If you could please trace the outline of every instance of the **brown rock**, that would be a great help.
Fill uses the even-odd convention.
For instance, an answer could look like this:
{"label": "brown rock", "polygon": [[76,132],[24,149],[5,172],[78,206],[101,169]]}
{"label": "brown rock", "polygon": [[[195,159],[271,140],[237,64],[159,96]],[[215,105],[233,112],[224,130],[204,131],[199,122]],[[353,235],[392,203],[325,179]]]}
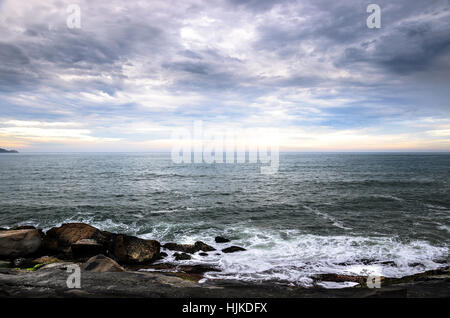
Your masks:
{"label": "brown rock", "polygon": [[32,264],[36,265],[39,264],[49,264],[61,262],[62,261],[55,257],[46,256],[45,256],[32,260]]}
{"label": "brown rock", "polygon": [[160,245],[158,241],[150,240],[146,240],[131,236],[121,234],[117,234],[113,236],[111,243],[109,251],[114,258],[119,262],[124,263],[146,263],[151,262],[157,260],[160,256]]}
{"label": "brown rock", "polygon": [[101,272],[121,272],[125,271],[125,269],[112,259],[100,254],[101,255],[94,256],[89,259],[86,263],[82,264],[81,269],[86,270],[84,271]]}
{"label": "brown rock", "polygon": [[22,230],[14,230],[4,231],[0,232],[0,257],[10,257],[23,256],[31,254],[37,251],[41,245],[42,242],[41,237],[38,231],[34,229],[26,229]]}
{"label": "brown rock", "polygon": [[71,245],[75,243],[80,240],[87,239],[91,239],[96,241],[102,245],[106,244],[111,238],[112,234],[108,232],[102,231],[92,226],[86,224],[80,223],[66,223],[59,227],[55,227],[49,230],[46,234],[44,240],[44,247],[49,250],[58,251],[69,252]]}

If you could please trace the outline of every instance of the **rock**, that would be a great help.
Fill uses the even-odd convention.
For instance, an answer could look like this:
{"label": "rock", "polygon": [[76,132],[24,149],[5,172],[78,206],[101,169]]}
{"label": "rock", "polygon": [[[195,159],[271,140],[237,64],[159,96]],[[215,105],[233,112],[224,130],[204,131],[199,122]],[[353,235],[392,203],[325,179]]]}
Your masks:
{"label": "rock", "polygon": [[91,257],[95,255],[101,254],[106,252],[106,250],[103,245],[98,243],[96,240],[90,239],[81,239],[71,245],[71,249],[73,257],[78,258],[82,258]]}
{"label": "rock", "polygon": [[94,256],[89,259],[86,263],[82,264],[81,269],[86,270],[84,271],[99,272],[121,272],[125,271],[125,269],[112,259],[101,254],[100,255]]}
{"label": "rock", "polygon": [[208,254],[204,252],[200,252],[202,253],[199,253],[199,255],[204,257],[208,256]]}
{"label": "rock", "polygon": [[168,256],[168,254],[164,252],[160,252],[160,258],[164,258]]}
{"label": "rock", "polygon": [[200,250],[204,252],[213,251],[217,250],[211,246],[208,245],[200,241],[196,241],[198,242],[195,242],[194,247],[198,250]]}
{"label": "rock", "polygon": [[203,264],[191,265],[184,265],[169,263],[161,263],[159,264],[153,264],[140,266],[134,265],[127,267],[128,269],[132,270],[147,269],[151,269],[156,271],[169,272],[181,272],[189,274],[202,274],[206,272],[218,272],[222,271],[218,268],[213,266]]}
{"label": "rock", "polygon": [[114,258],[119,262],[124,263],[145,263],[152,262],[160,258],[160,244],[158,241],[150,240],[146,240],[131,236],[121,234],[117,234],[113,236],[110,246],[109,251]]}
{"label": "rock", "polygon": [[176,253],[174,254],[175,260],[190,260],[191,258],[191,256],[185,253]]}
{"label": "rock", "polygon": [[246,249],[241,247],[236,246],[232,246],[224,249],[222,249],[222,252],[227,253],[232,253],[240,251],[246,251]]}
{"label": "rock", "polygon": [[44,247],[49,250],[55,251],[70,252],[71,245],[80,240],[87,239],[91,239],[96,241],[100,244],[103,245],[108,243],[113,235],[113,234],[108,232],[102,231],[92,226],[86,224],[80,223],[66,223],[59,227],[55,227],[49,230],[46,234],[44,240]]}
{"label": "rock", "polygon": [[354,276],[350,275],[338,274],[331,273],[329,274],[320,274],[315,277],[315,280],[319,281],[340,282],[353,282],[358,283],[362,286],[366,286],[367,276]]}
{"label": "rock", "polygon": [[46,256],[45,256],[32,260],[32,264],[34,265],[43,264],[49,264],[61,262],[62,261],[55,257]]}
{"label": "rock", "polygon": [[192,254],[201,251],[207,252],[208,251],[214,251],[216,250],[212,247],[200,241],[198,241],[193,244],[186,244],[168,243],[164,244],[163,247],[170,250],[175,251],[177,251]]}
{"label": "rock", "polygon": [[202,274],[206,272],[218,272],[222,271],[218,268],[209,265],[205,265],[199,264],[197,265],[183,265],[178,267],[178,269],[186,273],[195,274]]}
{"label": "rock", "polygon": [[7,268],[11,267],[11,263],[8,261],[4,261],[0,260],[0,268]]}
{"label": "rock", "polygon": [[26,229],[22,230],[14,230],[4,231],[0,232],[0,257],[11,257],[24,256],[32,254],[38,250],[41,245],[42,241],[41,237],[38,231],[34,229]]}
{"label": "rock", "polygon": [[225,243],[230,242],[230,240],[220,236],[216,236],[218,237],[215,237],[215,242],[218,243]]}

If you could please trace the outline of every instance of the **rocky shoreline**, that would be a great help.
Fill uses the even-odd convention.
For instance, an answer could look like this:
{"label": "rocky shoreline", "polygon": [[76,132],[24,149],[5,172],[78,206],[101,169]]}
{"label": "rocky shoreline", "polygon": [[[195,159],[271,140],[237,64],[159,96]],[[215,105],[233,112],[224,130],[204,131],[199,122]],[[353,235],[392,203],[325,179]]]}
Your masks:
{"label": "rocky shoreline", "polygon": [[[242,247],[230,245],[219,251],[201,241],[190,244],[166,243],[138,238],[133,236],[102,231],[90,225],[81,223],[67,223],[44,232],[31,226],[24,226],[7,229],[0,229],[0,297],[7,297],[248,297],[450,297],[450,268],[445,265],[440,269],[400,278],[381,278],[381,288],[367,288],[367,277],[332,274],[323,274],[316,277],[316,282],[352,282],[358,285],[350,288],[326,289],[317,284],[315,289],[283,285],[275,282],[262,284],[220,280],[202,282],[204,273],[221,270],[215,267],[206,265],[181,265],[163,261],[167,256],[164,250],[174,251],[175,260],[189,260],[192,254],[207,255],[207,253],[231,253],[243,251]],[[66,283],[68,275],[67,268],[76,263],[81,269],[81,288],[69,289]],[[216,236],[215,241],[221,244],[230,243],[228,239]]]}

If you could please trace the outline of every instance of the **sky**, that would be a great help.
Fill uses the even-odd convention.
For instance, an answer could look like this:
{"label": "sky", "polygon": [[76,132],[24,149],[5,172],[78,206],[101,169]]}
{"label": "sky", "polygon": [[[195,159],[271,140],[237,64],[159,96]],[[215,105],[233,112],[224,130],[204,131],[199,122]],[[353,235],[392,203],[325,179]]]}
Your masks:
{"label": "sky", "polygon": [[[328,1],[252,0],[76,1],[0,0],[0,146],[25,152],[118,151],[169,151],[173,145],[172,132],[181,127],[192,127],[193,121],[200,121],[212,132],[276,130],[280,149],[286,151],[450,151],[450,6],[448,0],[371,0],[381,8],[381,28],[367,28],[367,1]],[[74,3],[80,7],[80,28],[69,28],[67,22],[73,12],[66,9]]]}

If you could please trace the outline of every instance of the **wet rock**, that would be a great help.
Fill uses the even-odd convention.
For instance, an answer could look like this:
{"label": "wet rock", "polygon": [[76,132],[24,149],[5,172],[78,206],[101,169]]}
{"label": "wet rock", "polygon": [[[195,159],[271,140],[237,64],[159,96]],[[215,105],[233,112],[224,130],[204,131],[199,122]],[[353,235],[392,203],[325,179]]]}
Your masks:
{"label": "wet rock", "polygon": [[71,245],[71,249],[73,257],[78,258],[87,258],[100,254],[105,253],[106,251],[103,245],[98,243],[96,240],[90,239],[81,239]]}
{"label": "wet rock", "polygon": [[246,249],[241,247],[236,246],[232,246],[224,249],[222,249],[222,252],[227,253],[232,253],[242,251],[246,251]]}
{"label": "wet rock", "polygon": [[168,243],[164,244],[163,247],[170,250],[175,251],[193,254],[199,251],[203,251],[205,252],[212,251],[216,250],[214,248],[200,241],[198,241],[193,244],[186,244]]}
{"label": "wet rock", "polygon": [[340,282],[353,282],[358,283],[365,286],[367,280],[367,276],[357,276],[338,274],[320,274],[315,277],[315,280],[318,281]]}
{"label": "wet rock", "polygon": [[34,229],[25,229],[21,230],[12,230],[4,231],[0,232],[0,257],[11,257],[24,256],[32,254],[36,252],[42,244],[42,240],[40,235],[38,231]]}
{"label": "wet rock", "polygon": [[423,267],[425,266],[421,263],[414,262],[416,263],[408,263],[408,266],[415,267],[423,266]]}
{"label": "wet rock", "polygon": [[380,264],[390,266],[395,267],[398,265],[393,261],[384,261],[377,263]]}
{"label": "wet rock", "polygon": [[194,246],[197,250],[205,252],[211,251],[215,251],[216,249],[211,246],[208,245],[200,241],[196,241],[198,242],[195,242]]}
{"label": "wet rock", "polygon": [[185,253],[176,253],[174,254],[175,260],[179,261],[177,260],[190,260],[191,258],[191,256]]}
{"label": "wet rock", "polygon": [[36,227],[27,225],[23,225],[25,226],[16,226],[9,229],[10,230],[21,230],[32,229],[36,229]]}
{"label": "wet rock", "polygon": [[133,266],[127,266],[128,269],[132,270],[147,269],[151,269],[156,271],[169,272],[181,272],[189,274],[203,274],[206,272],[220,272],[221,270],[216,267],[204,264],[190,265],[183,265],[168,263],[162,263],[160,264],[155,264],[140,266],[135,265]]}
{"label": "wet rock", "polygon": [[112,259],[101,254],[91,257],[86,263],[82,264],[81,269],[86,270],[84,271],[99,272],[121,272],[125,271],[125,269]]}
{"label": "wet rock", "polygon": [[108,232],[102,231],[92,226],[82,223],[66,223],[59,227],[55,227],[49,230],[46,234],[44,240],[44,247],[49,250],[57,251],[70,252],[71,245],[80,240],[86,239],[90,239],[94,240],[103,245],[108,243],[113,235],[113,234]]}
{"label": "wet rock", "polygon": [[230,242],[230,240],[220,236],[216,236],[218,237],[215,237],[215,242],[218,243],[226,243]]}
{"label": "wet rock", "polygon": [[109,251],[116,260],[121,263],[147,263],[152,262],[160,258],[160,244],[158,241],[141,239],[136,237],[120,234],[115,234],[110,242]]}
{"label": "wet rock", "polygon": [[160,252],[160,258],[164,258],[168,256],[168,254],[164,252]]}
{"label": "wet rock", "polygon": [[202,252],[200,253],[199,254],[199,255],[204,257],[208,256],[208,253]]}
{"label": "wet rock", "polygon": [[178,269],[186,273],[195,274],[203,274],[206,272],[220,272],[221,270],[215,267],[207,265],[197,264],[199,265],[183,265],[178,267]]}

